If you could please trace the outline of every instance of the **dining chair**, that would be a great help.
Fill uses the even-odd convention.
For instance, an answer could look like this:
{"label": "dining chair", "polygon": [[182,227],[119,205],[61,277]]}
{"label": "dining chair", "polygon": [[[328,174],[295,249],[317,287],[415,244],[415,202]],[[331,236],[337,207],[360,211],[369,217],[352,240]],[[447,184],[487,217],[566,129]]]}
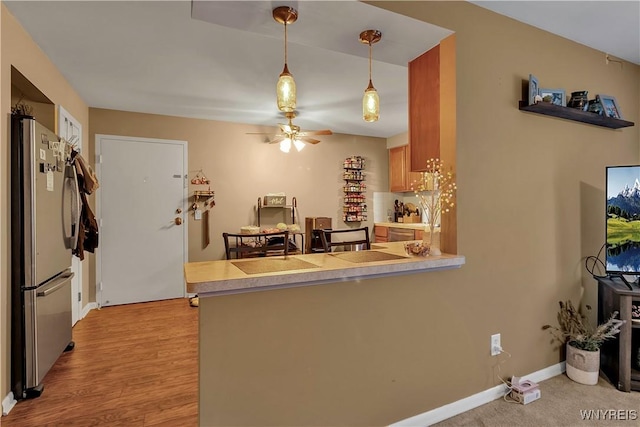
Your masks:
{"label": "dining chair", "polygon": [[369,230],[367,226],[366,227],[341,229],[327,229],[321,230],[321,240],[325,252],[333,252],[335,248],[342,248],[342,250],[355,250],[360,245],[364,245],[364,249],[371,249],[369,234]]}

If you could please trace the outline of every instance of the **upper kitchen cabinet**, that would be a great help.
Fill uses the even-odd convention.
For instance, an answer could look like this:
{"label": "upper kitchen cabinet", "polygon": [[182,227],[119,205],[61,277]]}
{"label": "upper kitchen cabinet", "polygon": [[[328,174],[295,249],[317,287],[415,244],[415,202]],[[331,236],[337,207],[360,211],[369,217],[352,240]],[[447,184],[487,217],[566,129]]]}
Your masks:
{"label": "upper kitchen cabinet", "polygon": [[414,171],[425,170],[428,158],[439,158],[440,152],[440,44],[409,62],[408,72],[409,76],[409,140],[412,147],[410,169]]}
{"label": "upper kitchen cabinet", "polygon": [[405,192],[412,191],[411,187],[413,182],[418,180],[420,178],[420,174],[416,172],[411,172],[410,167],[411,156],[410,155],[411,151],[409,145],[404,145],[389,149],[389,183],[391,192]]}
{"label": "upper kitchen cabinet", "polygon": [[408,72],[409,82],[409,141],[411,153],[409,168],[412,171],[422,171],[426,169],[427,160],[431,158],[439,158],[449,165],[455,165],[456,115],[456,90],[455,35],[451,35],[443,40],[436,46],[409,62]]}

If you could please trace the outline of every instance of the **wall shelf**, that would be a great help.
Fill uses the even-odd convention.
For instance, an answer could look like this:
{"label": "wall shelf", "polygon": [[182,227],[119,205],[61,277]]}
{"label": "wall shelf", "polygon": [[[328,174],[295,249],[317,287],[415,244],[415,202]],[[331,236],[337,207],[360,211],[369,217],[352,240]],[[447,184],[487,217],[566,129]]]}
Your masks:
{"label": "wall shelf", "polygon": [[519,109],[523,111],[556,117],[580,122],[613,129],[617,129],[634,126],[634,122],[599,115],[595,113],[580,110],[568,107],[560,106],[545,102],[539,102],[530,106],[524,101],[519,101]]}
{"label": "wall shelf", "polygon": [[344,170],[343,174],[343,178],[345,182],[343,189],[344,194],[343,207],[343,222],[359,222],[367,220],[366,190],[365,177],[362,171],[365,166],[365,159],[360,156],[353,156],[344,160],[343,165]]}

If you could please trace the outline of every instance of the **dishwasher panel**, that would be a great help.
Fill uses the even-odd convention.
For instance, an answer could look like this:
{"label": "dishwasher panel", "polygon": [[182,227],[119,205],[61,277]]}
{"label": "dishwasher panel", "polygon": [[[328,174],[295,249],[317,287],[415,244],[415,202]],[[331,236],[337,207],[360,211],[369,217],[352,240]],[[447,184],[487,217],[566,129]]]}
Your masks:
{"label": "dishwasher panel", "polygon": [[388,233],[388,241],[391,242],[404,241],[408,241],[415,240],[414,233],[413,229],[404,228],[400,228],[390,227]]}

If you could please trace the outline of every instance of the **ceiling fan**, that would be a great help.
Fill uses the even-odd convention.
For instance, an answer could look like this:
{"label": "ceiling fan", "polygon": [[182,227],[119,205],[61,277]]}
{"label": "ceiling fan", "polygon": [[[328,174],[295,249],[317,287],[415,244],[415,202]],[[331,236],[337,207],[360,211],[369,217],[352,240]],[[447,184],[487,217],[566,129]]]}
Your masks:
{"label": "ceiling fan", "polygon": [[[301,151],[304,147],[305,143],[316,144],[322,141],[310,137],[310,135],[333,135],[332,131],[328,129],[312,131],[304,131],[298,126],[293,124],[292,120],[295,118],[295,112],[286,112],[285,116],[288,120],[287,124],[280,123],[280,132],[276,134],[273,138],[269,140],[270,144],[280,143],[280,149],[284,152],[289,152],[292,144],[296,147],[297,151]],[[266,134],[263,132],[256,132],[248,134]]]}

